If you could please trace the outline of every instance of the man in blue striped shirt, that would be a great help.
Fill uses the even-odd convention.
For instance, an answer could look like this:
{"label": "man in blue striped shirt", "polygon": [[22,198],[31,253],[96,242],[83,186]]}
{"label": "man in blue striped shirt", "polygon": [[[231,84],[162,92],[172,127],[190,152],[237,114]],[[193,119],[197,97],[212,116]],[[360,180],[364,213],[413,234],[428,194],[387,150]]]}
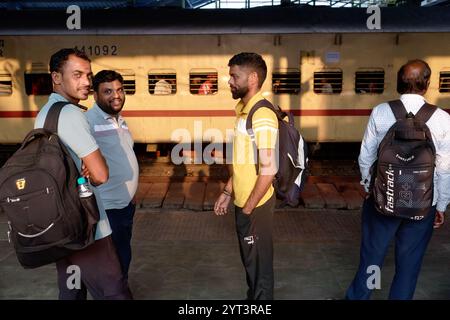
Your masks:
{"label": "man in blue striped shirt", "polygon": [[133,221],[135,210],[134,198],[138,185],[139,171],[138,162],[133,149],[134,142],[125,120],[121,114],[125,101],[125,95],[122,75],[112,70],[102,70],[96,74],[93,80],[93,85],[95,104],[86,114],[92,133],[109,167],[109,181],[97,187],[101,201],[105,208],[112,231],[112,239],[116,248],[124,277],[127,279],[132,256],[131,244]]}

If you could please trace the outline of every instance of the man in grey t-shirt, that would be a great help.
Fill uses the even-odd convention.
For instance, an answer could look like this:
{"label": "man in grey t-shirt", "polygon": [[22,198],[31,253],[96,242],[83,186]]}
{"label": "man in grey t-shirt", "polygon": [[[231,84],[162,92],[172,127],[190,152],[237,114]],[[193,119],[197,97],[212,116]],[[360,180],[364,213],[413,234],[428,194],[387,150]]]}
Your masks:
{"label": "man in grey t-shirt", "polygon": [[109,180],[104,184],[98,187],[99,194],[106,211],[112,230],[112,238],[118,254],[124,277],[128,278],[128,271],[131,260],[131,243],[133,220],[136,205],[132,201],[137,190],[139,174],[138,163],[133,148],[133,139],[126,123],[120,113],[125,101],[125,96],[123,84],[123,77],[117,72],[110,70],[102,70],[96,74],[93,80],[94,97],[96,102],[93,107],[86,114],[93,135],[96,140],[109,168]]}
{"label": "man in grey t-shirt", "polygon": [[[59,117],[57,132],[61,140],[65,144],[78,168],[90,181],[94,185],[100,185],[108,181],[108,167],[90,131],[89,125],[83,112],[77,105],[80,100],[86,100],[89,93],[92,74],[89,59],[83,52],[69,48],[60,50],[51,56],[50,63],[50,69],[54,92],[38,114],[35,123],[35,128],[42,128],[49,110],[55,102],[64,101],[74,103],[64,107]],[[76,251],[64,259],[59,260],[56,264],[58,276],[59,298],[66,300],[83,300],[87,298],[87,289],[94,299],[131,299],[131,293],[128,287],[127,280],[122,276],[120,265],[111,237],[111,229],[101,201],[97,201],[99,206],[100,216],[96,232],[95,242],[83,250]],[[69,287],[68,277],[72,275],[68,268],[73,265],[79,266],[82,285],[80,289]]]}

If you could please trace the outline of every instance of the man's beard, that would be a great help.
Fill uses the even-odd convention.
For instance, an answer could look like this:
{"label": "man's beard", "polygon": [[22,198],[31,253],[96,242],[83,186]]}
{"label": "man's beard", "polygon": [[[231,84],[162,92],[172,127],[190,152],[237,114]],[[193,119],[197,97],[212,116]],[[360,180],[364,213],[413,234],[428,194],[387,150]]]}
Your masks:
{"label": "man's beard", "polygon": [[242,87],[244,88],[236,89],[235,91],[231,90],[233,99],[240,99],[246,96],[248,92],[248,87]]}
{"label": "man's beard", "polygon": [[108,114],[111,115],[115,116],[120,113],[120,112],[123,108],[124,102],[123,102],[121,107],[120,110],[116,110],[112,107],[110,103],[107,102],[103,103],[99,101],[98,100],[97,104],[100,108],[101,109]]}

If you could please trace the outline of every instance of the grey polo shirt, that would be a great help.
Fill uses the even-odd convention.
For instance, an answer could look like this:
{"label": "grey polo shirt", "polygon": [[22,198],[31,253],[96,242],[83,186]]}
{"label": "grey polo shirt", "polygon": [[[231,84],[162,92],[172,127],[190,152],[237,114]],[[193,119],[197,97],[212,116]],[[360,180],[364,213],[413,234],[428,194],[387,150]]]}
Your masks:
{"label": "grey polo shirt", "polygon": [[[91,134],[89,125],[86,119],[85,114],[80,108],[74,105],[67,105],[62,109],[58,122],[58,136],[67,148],[79,171],[80,170],[82,158],[97,150],[98,146],[94,138]],[[92,187],[96,197],[100,215],[100,219],[97,225],[95,240],[104,238],[112,233],[108,219],[97,188]],[[42,128],[49,109],[56,102],[63,101],[67,101],[64,97],[56,93],[52,93],[49,97],[48,101],[41,109],[36,118],[34,128]]]}
{"label": "grey polo shirt", "polygon": [[106,160],[109,168],[109,179],[106,183],[99,186],[100,196],[106,209],[121,209],[127,206],[135,195],[138,186],[139,170],[138,163],[133,148],[133,139],[124,118],[119,113],[118,120],[113,116],[106,113],[96,104],[86,113],[86,114],[92,133],[98,144],[102,153]]}

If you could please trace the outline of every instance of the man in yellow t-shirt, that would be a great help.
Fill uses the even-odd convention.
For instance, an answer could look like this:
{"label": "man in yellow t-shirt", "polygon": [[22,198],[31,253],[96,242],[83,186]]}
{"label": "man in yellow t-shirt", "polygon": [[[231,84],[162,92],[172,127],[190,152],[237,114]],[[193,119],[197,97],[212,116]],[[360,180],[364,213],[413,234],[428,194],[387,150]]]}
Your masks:
{"label": "man in yellow t-shirt", "polygon": [[259,108],[252,117],[252,129],[255,137],[250,136],[246,130],[246,118],[253,106],[259,101],[264,99],[260,91],[267,74],[266,63],[258,53],[240,53],[231,58],[228,65],[230,77],[229,83],[233,99],[241,99],[236,107],[236,118],[233,145],[233,172],[222,193],[216,201],[214,210],[216,215],[226,214],[232,194],[234,194],[236,228],[239,241],[241,257],[246,273],[248,287],[247,300],[272,300],[274,284],[273,265],[273,215],[275,204],[275,197],[272,182],[277,171],[276,164],[276,144],[278,133],[278,122],[275,113],[266,107]]}

